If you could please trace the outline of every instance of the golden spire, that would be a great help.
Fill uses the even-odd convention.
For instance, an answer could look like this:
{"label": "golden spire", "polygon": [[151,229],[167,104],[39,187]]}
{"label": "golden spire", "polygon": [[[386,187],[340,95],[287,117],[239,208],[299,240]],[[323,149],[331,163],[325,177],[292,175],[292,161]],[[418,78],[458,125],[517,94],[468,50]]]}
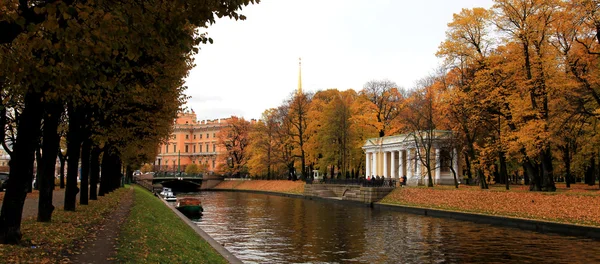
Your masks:
{"label": "golden spire", "polygon": [[297,93],[300,94],[302,94],[302,86],[301,69],[301,58],[299,58],[299,71],[298,88]]}

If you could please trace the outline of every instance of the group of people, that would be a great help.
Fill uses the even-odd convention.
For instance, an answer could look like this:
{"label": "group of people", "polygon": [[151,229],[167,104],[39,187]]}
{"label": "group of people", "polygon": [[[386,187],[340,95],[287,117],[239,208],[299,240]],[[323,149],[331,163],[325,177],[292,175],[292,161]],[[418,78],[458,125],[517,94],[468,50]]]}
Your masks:
{"label": "group of people", "polygon": [[[385,177],[381,176],[367,176],[365,180],[368,182],[384,181],[385,179]],[[406,184],[407,179],[406,176],[401,176],[399,182],[400,182],[400,186],[404,187]]]}

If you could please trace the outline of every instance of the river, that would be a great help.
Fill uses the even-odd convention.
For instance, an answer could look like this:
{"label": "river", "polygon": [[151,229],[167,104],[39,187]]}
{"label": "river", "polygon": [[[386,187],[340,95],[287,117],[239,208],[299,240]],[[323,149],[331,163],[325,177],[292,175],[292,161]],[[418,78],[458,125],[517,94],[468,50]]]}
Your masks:
{"label": "river", "polygon": [[204,215],[196,223],[207,233],[245,263],[600,263],[600,241],[573,237],[539,233],[511,228],[499,227],[449,219],[437,218],[336,203],[240,192],[205,192],[200,195],[204,209]]}

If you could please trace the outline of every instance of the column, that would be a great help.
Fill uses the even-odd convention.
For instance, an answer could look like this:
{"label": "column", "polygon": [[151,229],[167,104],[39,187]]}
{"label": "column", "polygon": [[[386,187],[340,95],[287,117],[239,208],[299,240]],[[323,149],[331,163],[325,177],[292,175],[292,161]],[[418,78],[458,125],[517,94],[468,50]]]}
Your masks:
{"label": "column", "polygon": [[385,150],[383,153],[383,171],[382,175],[385,179],[386,178],[388,177],[387,168],[388,162],[387,153]]}
{"label": "column", "polygon": [[370,175],[370,165],[369,160],[370,162],[370,156],[369,158],[370,153],[369,152],[365,152],[366,159],[365,166],[365,177],[369,175]]}
{"label": "column", "polygon": [[399,154],[400,164],[399,173],[400,177],[405,176],[406,174],[406,155],[405,150],[400,150]]}
{"label": "column", "polygon": [[441,167],[440,152],[441,152],[440,148],[436,148],[435,151],[435,162],[436,166],[435,173],[435,179],[434,184],[440,184],[441,178]]}
{"label": "column", "polygon": [[369,176],[376,176],[378,172],[377,169],[378,166],[377,165],[378,161],[377,163],[377,151],[374,151],[373,154],[373,161],[371,175]]}
{"label": "column", "polygon": [[459,158],[458,153],[456,148],[453,148],[452,163],[453,168],[457,175],[457,179],[459,183],[460,181],[461,183],[462,177],[459,173],[458,168],[458,160]]}
{"label": "column", "polygon": [[413,174],[414,169],[413,164],[413,156],[410,148],[406,150],[407,158],[407,168],[406,166],[407,179],[412,179],[414,175]]}
{"label": "column", "polygon": [[398,175],[396,173],[396,164],[397,164],[395,160],[395,155],[396,151],[392,151],[391,154],[391,178],[398,179]]}

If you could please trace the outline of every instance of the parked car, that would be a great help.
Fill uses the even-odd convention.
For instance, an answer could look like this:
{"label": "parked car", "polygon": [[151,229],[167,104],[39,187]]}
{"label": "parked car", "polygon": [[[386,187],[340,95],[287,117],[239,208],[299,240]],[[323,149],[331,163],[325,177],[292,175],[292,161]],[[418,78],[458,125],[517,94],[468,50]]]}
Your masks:
{"label": "parked car", "polygon": [[4,191],[6,188],[8,182],[8,178],[9,174],[4,172],[0,172],[0,191]]}

